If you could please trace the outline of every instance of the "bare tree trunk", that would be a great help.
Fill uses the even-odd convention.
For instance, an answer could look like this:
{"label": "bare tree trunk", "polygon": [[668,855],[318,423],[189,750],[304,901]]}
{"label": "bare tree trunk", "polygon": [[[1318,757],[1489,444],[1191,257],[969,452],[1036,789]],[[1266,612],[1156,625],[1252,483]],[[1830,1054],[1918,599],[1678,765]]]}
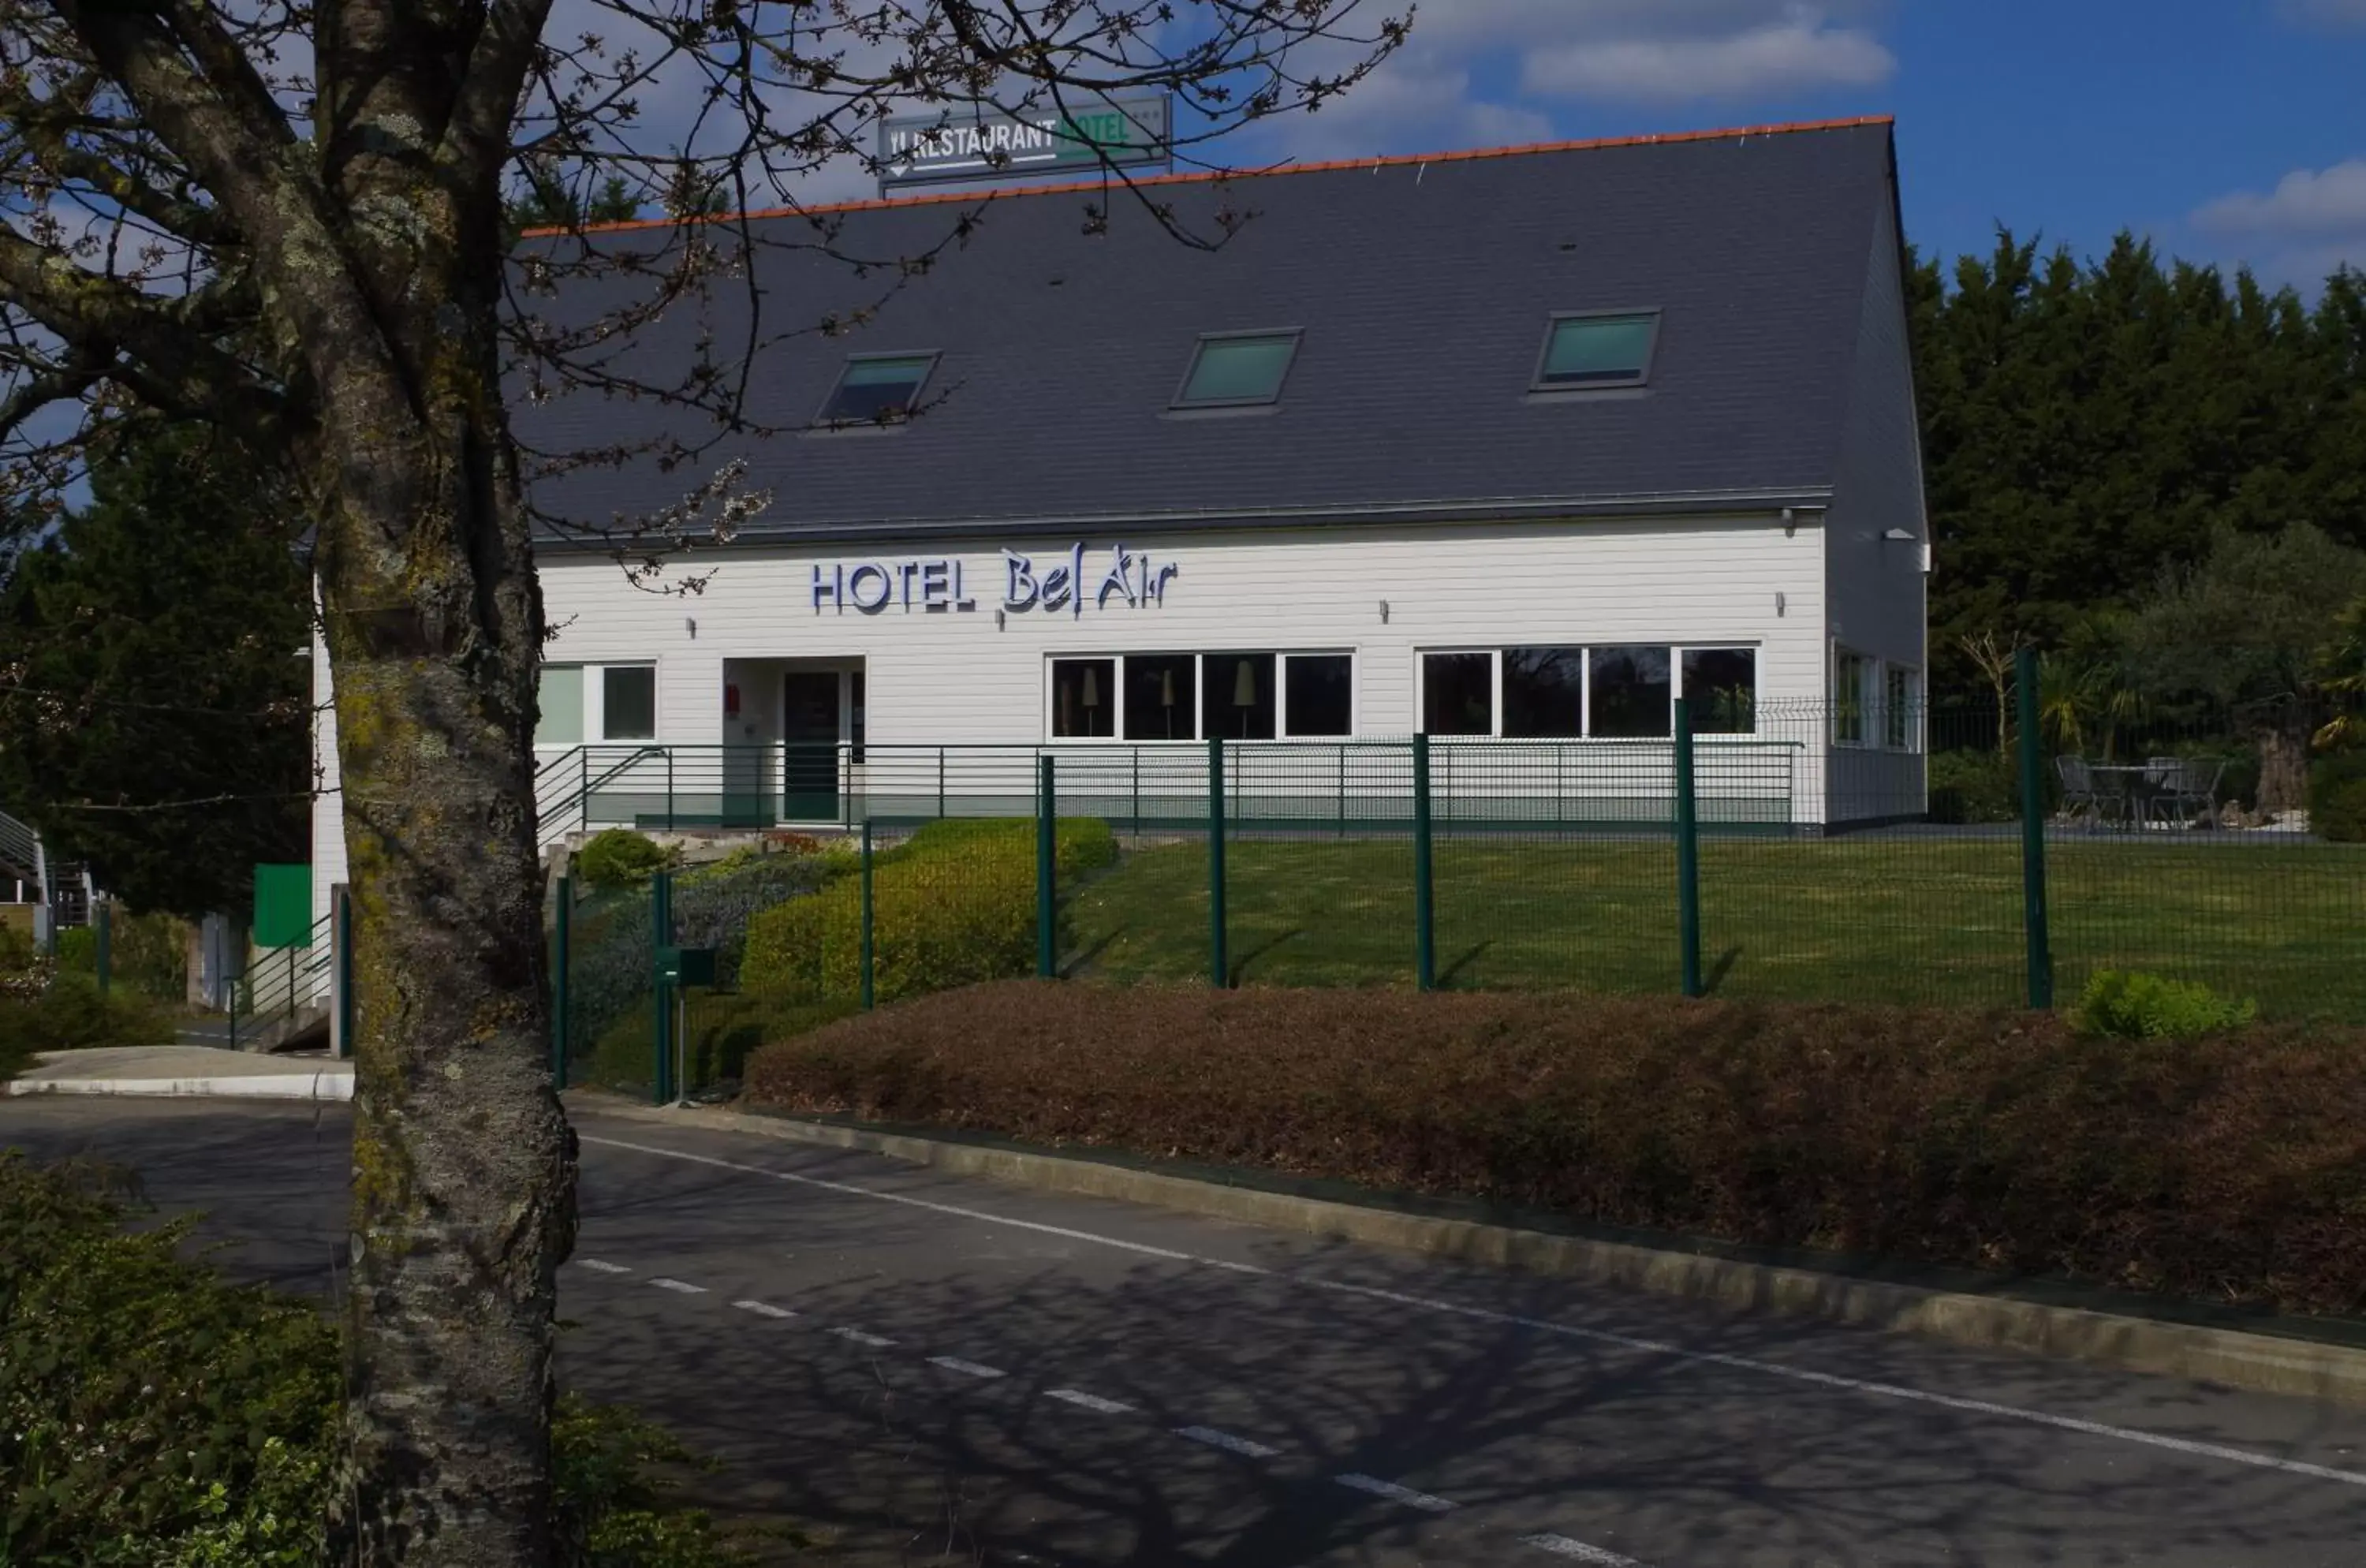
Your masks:
{"label": "bare tree trunk", "polygon": [[437,344],[420,377],[355,378],[345,389],[358,404],[327,424],[355,434],[322,457],[321,587],[335,687],[345,830],[355,902],[356,1072],[349,1330],[349,1460],[332,1528],[338,1561],[422,1568],[542,1568],[552,1553],[548,1444],[556,1270],[572,1242],[574,1144],[548,1077],[546,980],[530,751],[541,623],[513,456],[498,404],[489,318],[475,347]]}
{"label": "bare tree trunk", "polygon": [[2253,734],[2260,761],[2256,806],[2262,815],[2304,809],[2307,797],[2309,728],[2296,703],[2279,715],[2276,725],[2259,728]]}

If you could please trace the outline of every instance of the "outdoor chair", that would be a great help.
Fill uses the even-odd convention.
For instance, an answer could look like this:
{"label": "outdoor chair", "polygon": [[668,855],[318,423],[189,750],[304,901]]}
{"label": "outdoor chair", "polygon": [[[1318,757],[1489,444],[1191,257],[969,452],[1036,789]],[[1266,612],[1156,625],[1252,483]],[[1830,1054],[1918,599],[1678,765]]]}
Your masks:
{"label": "outdoor chair", "polygon": [[2226,764],[2223,759],[2187,758],[2175,760],[2155,801],[2166,820],[2200,826],[2214,826],[2218,808],[2217,794]]}
{"label": "outdoor chair", "polygon": [[2080,755],[2057,756],[2056,766],[2063,791],[2062,806],[2066,818],[2074,822],[2084,816],[2100,825],[2104,813],[2104,805],[2098,793],[2090,763]]}

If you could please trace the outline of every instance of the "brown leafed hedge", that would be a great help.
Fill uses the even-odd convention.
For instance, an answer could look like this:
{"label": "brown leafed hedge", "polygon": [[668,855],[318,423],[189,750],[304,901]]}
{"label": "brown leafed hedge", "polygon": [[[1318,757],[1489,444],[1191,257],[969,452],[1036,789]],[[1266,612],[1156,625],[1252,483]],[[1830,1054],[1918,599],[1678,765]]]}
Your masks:
{"label": "brown leafed hedge", "polygon": [[1537,996],[1105,987],[1025,980],[926,998],[763,1048],[748,1065],[748,1098],[778,1108],[986,1132],[1043,1145],[1084,1144],[1549,1209],[1576,1218],[1727,1239],[2072,1278],[2189,1298],[2325,1314],[2366,1313],[2366,1035],[2259,1027],[2199,1040],[2132,1042],[2084,1037],[2045,1015]]}

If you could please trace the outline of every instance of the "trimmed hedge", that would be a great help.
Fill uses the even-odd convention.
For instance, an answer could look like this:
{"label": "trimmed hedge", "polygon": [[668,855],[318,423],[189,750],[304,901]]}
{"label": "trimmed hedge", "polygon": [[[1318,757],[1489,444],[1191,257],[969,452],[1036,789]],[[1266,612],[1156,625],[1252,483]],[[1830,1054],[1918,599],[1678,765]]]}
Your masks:
{"label": "trimmed hedge", "polygon": [[[1031,819],[950,819],[924,825],[903,845],[873,857],[874,997],[882,1002],[1034,972],[1037,950],[1036,831]],[[860,996],[860,886],[851,876],[835,882],[817,896],[779,906],[750,919],[740,983],[751,994],[788,1002],[848,1001]],[[1056,840],[1056,872],[1062,886],[1116,859],[1115,839],[1105,821],[1075,819],[1060,821]]]}
{"label": "trimmed hedge", "polygon": [[1138,988],[1020,982],[930,998],[768,1046],[749,1062],[748,1099],[781,1109],[982,1131],[1043,1145],[1083,1144],[1533,1206],[1587,1220],[1725,1239],[2077,1279],[2190,1298],[2325,1314],[2366,1314],[2366,1037],[2260,1026],[2192,1040],[2135,1042],[2080,1034],[2053,1015],[1492,994]]}

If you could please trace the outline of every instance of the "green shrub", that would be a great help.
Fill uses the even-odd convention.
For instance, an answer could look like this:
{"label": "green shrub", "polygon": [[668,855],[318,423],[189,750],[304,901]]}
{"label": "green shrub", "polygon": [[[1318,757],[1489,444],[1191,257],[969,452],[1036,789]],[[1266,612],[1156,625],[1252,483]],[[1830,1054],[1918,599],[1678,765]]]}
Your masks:
{"label": "green shrub", "polygon": [[[165,914],[131,915],[118,907],[109,916],[109,976],[111,988],[124,990],[162,1002],[177,1004],[186,998],[186,925],[175,918]],[[67,928],[57,932],[55,961],[60,971],[96,976],[98,936],[95,926]]]}
{"label": "green shrub", "polygon": [[2366,842],[2366,749],[2336,753],[2318,760],[2311,770],[2309,795],[2310,825],[2313,831],[2328,840],[2348,842]]}
{"label": "green shrub", "polygon": [[[743,1075],[745,1059],[764,1043],[791,1038],[851,1014],[856,1008],[851,1000],[788,1001],[772,995],[696,991],[682,1013],[682,1082],[685,1089],[703,1090],[736,1086]],[[648,1089],[654,1069],[653,999],[646,986],[636,1006],[625,1009],[592,1042],[589,1055],[570,1075],[571,1080],[636,1093]]]}
{"label": "green shrub", "polygon": [[1953,824],[2010,821],[2018,818],[2018,787],[2015,761],[1990,750],[1934,751],[1928,758],[1929,818],[1932,822]]}
{"label": "green shrub", "polygon": [[2091,975],[2072,1016],[2079,1029],[2090,1034],[2133,1040],[2189,1038],[2247,1025],[2256,1018],[2256,1003],[2248,999],[2235,1003],[2220,998],[2204,985],[2143,973],[2103,970]]}
{"label": "green shrub", "polygon": [[[875,997],[881,1002],[1033,972],[1038,950],[1035,824],[1026,819],[952,819],[925,825],[904,844],[875,856],[873,874],[873,963]],[[861,994],[860,884],[841,879],[815,896],[779,906],[750,921],[741,984],[749,993],[793,1001],[850,1001]],[[1115,861],[1115,839],[1105,821],[1076,818],[1060,823],[1056,849],[1057,875],[1063,884]]]}
{"label": "green shrub", "polygon": [[10,1072],[20,1069],[32,1054],[39,1051],[168,1044],[176,1037],[170,1014],[146,999],[115,991],[102,997],[89,975],[61,971],[46,989],[33,996],[0,998],[0,1066]]}
{"label": "green shrub", "polygon": [[[570,1081],[634,1089],[648,1084],[654,935],[647,886],[601,890],[577,906],[571,921],[569,983]],[[753,914],[819,888],[849,857],[816,847],[806,852],[744,852],[678,874],[673,883],[672,904],[677,940],[683,945],[716,948],[718,984],[727,988],[738,986],[741,954]]]}
{"label": "green shrub", "polygon": [[671,862],[671,852],[640,833],[622,829],[610,829],[596,834],[572,859],[573,874],[595,889],[613,889],[641,883]]}
{"label": "green shrub", "polygon": [[54,956],[60,971],[90,974],[96,973],[96,931],[89,927],[69,927],[55,931]]}
{"label": "green shrub", "polygon": [[[0,1561],[17,1568],[310,1568],[327,1560],[324,1534],[341,1427],[341,1359],[335,1327],[312,1302],[225,1282],[211,1267],[182,1258],[192,1218],[131,1231],[125,1178],[94,1166],[34,1167],[15,1152],[0,1156]],[[559,1535],[582,1568],[728,1568],[748,1562],[704,1513],[684,1507],[657,1475],[696,1460],[670,1435],[628,1411],[564,1399],[553,1432]]]}

